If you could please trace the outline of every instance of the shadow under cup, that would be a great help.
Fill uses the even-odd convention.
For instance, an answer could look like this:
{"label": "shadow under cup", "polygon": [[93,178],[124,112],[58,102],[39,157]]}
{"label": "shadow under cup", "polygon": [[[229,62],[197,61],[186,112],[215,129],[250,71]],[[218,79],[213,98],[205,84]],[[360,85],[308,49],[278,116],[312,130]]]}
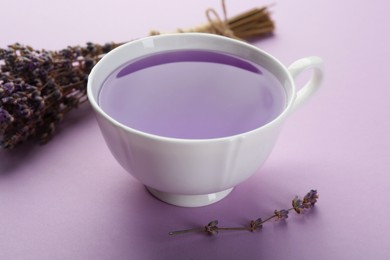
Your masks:
{"label": "shadow under cup", "polygon": [[212,35],[194,34],[180,34],[151,37],[128,43],[107,54],[95,67],[91,73],[88,84],[88,95],[95,110],[100,127],[107,144],[114,156],[122,166],[142,183],[146,185],[151,193],[163,201],[180,206],[204,206],[218,201],[231,192],[232,188],[252,175],[263,163],[270,153],[276,140],[281,122],[293,99],[293,90],[291,78],[285,68],[272,57],[249,45],[238,41]]}

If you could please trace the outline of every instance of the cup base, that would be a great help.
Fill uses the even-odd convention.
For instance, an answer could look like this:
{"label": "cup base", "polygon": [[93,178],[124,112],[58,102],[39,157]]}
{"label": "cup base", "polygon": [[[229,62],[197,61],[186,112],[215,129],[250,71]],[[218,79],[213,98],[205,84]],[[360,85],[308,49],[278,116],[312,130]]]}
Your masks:
{"label": "cup base", "polygon": [[206,206],[214,203],[219,201],[228,195],[233,189],[233,188],[214,193],[199,195],[188,195],[174,194],[160,191],[150,187],[146,186],[147,190],[154,196],[160,200],[173,205],[183,207],[197,207]]}

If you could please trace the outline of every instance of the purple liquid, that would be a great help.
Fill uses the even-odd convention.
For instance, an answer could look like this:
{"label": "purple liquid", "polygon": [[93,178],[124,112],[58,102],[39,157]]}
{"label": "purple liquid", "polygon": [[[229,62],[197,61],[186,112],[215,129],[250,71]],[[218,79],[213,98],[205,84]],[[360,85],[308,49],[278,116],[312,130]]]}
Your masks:
{"label": "purple liquid", "polygon": [[199,50],[184,50],[158,53],[132,61],[115,70],[105,81],[99,94],[99,105],[106,113],[119,122],[132,128],[148,133],[167,137],[191,139],[203,139],[224,137],[238,134],[255,129],[271,121],[281,113],[285,107],[285,92],[280,82],[269,72],[258,65],[235,56],[219,52]]}

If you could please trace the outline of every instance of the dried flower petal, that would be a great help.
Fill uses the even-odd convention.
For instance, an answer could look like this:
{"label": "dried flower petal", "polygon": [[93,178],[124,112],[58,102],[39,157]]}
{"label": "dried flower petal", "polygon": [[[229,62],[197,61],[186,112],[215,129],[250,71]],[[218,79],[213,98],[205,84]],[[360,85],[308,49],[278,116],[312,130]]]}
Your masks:
{"label": "dried flower petal", "polygon": [[13,122],[14,119],[13,118],[8,112],[8,111],[0,107],[0,123],[1,129],[3,129],[3,125],[5,125]]}
{"label": "dried flower petal", "polygon": [[280,210],[275,210],[274,212],[275,218],[276,216],[275,221],[277,221],[283,219],[287,219],[288,217],[288,215],[289,211],[284,209]]}
{"label": "dried flower petal", "polygon": [[253,219],[250,223],[250,231],[252,231],[252,232],[258,229],[261,229],[263,226],[263,222],[261,218],[256,219],[254,222]]}
{"label": "dried flower petal", "polygon": [[208,234],[213,235],[214,235],[218,234],[218,229],[217,224],[218,226],[218,222],[217,220],[213,220],[215,221],[211,221],[206,227],[205,225],[205,230]]}
{"label": "dried flower petal", "polygon": [[295,211],[299,214],[302,213],[304,206],[303,208],[302,200],[297,197],[299,196],[295,196],[295,197],[292,201],[292,206]]}
{"label": "dried flower petal", "polygon": [[302,203],[304,208],[308,208],[307,209],[314,207],[314,206],[317,201],[319,197],[317,191],[318,190],[311,190],[305,195]]}

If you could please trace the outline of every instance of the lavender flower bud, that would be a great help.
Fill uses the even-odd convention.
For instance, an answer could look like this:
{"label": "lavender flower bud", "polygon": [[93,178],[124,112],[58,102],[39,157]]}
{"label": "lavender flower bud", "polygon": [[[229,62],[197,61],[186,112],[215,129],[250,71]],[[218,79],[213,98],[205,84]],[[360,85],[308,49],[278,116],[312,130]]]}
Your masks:
{"label": "lavender flower bud", "polygon": [[[0,107],[0,126],[2,130],[3,128],[3,127],[13,122],[14,120],[14,119],[8,112],[8,111]],[[0,132],[1,134],[1,130]]]}
{"label": "lavender flower bud", "polygon": [[317,190],[310,190],[305,196],[303,200],[303,207],[306,208],[310,208],[314,207],[314,206],[317,201],[317,200],[319,197],[317,193]]}
{"label": "lavender flower bud", "polygon": [[284,209],[280,210],[281,211],[276,210],[275,209],[274,214],[276,218],[275,220],[277,221],[283,219],[287,219],[288,217],[288,215],[289,211]]}

